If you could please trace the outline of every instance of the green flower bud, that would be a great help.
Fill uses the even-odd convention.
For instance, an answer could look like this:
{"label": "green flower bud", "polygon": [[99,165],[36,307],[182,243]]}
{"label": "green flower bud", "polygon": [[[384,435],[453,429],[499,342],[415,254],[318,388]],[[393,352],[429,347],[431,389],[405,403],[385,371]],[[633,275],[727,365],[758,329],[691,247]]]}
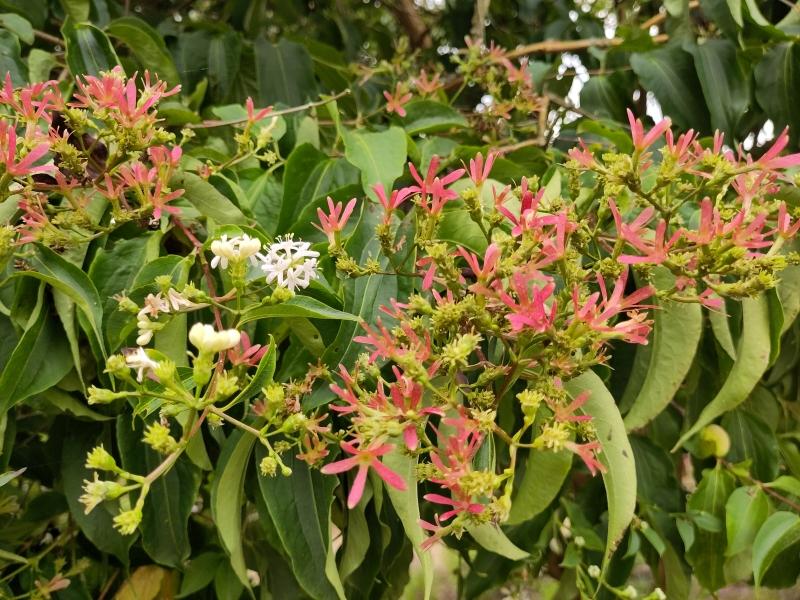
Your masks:
{"label": "green flower bud", "polygon": [[278,463],[276,459],[271,455],[267,455],[260,461],[259,467],[261,474],[266,477],[273,477],[276,475]]}
{"label": "green flower bud", "polygon": [[169,428],[159,422],[155,422],[150,424],[146,430],[142,441],[159,453],[168,454],[177,449],[178,445],[177,441],[171,436]]}
{"label": "green flower bud", "polygon": [[124,356],[117,354],[111,356],[107,359],[105,372],[113,376],[122,377],[127,377],[130,375],[128,366]]}
{"label": "green flower bud", "polygon": [[87,454],[87,459],[85,465],[87,469],[92,469],[114,471],[118,468],[115,460],[112,455],[106,451],[102,445],[96,447]]}
{"label": "green flower bud", "polygon": [[140,508],[134,506],[134,508],[126,511],[122,511],[113,519],[114,527],[123,535],[131,535],[136,531],[142,519],[142,512]]}
{"label": "green flower bud", "polygon": [[169,359],[165,359],[158,362],[157,366],[153,370],[154,375],[163,383],[172,380],[176,373],[176,363]]}
{"label": "green flower bud", "polygon": [[93,386],[89,386],[87,399],[89,404],[107,404],[115,400],[126,397],[128,393],[122,392],[114,392],[110,390]]}

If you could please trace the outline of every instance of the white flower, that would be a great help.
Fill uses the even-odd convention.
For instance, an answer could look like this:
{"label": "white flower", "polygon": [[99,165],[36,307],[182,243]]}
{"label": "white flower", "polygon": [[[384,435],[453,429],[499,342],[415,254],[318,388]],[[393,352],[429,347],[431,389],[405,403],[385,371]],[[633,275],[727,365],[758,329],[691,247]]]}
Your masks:
{"label": "white flower", "polygon": [[246,233],[239,236],[235,236],[229,240],[227,235],[223,235],[218,239],[212,242],[210,248],[214,256],[210,264],[213,269],[219,266],[222,270],[226,270],[230,262],[239,262],[249,258],[251,264],[256,265],[257,261],[258,253],[261,249],[262,245],[261,241],[256,238],[251,238]]}
{"label": "white flower", "polygon": [[217,332],[212,325],[197,323],[192,326],[189,335],[189,339],[194,346],[198,348],[201,352],[216,353],[236,346],[240,340],[240,332],[234,329],[230,329]]}
{"label": "white flower", "polygon": [[262,261],[261,268],[266,274],[266,279],[269,284],[275,282],[278,286],[287,288],[292,291],[298,288],[305,288],[310,284],[311,280],[317,278],[317,262],[318,252],[310,250],[310,242],[296,241],[290,236],[285,236],[269,246],[265,255],[259,255]]}
{"label": "white flower", "polygon": [[178,292],[174,289],[170,288],[167,293],[167,298],[173,312],[178,312],[196,310],[208,306],[208,303],[196,303],[186,298],[183,294]]}
{"label": "white flower", "polygon": [[137,381],[141,383],[143,379],[144,371],[148,370],[152,371],[159,364],[150,358],[143,347],[137,347],[136,350],[130,352],[125,355],[125,360],[128,367],[137,370]]}
{"label": "white flower", "polygon": [[153,317],[157,317],[160,312],[169,312],[169,305],[163,297],[162,293],[160,292],[155,295],[151,293],[145,298],[143,307],[141,309],[138,314],[139,319],[145,316]]}

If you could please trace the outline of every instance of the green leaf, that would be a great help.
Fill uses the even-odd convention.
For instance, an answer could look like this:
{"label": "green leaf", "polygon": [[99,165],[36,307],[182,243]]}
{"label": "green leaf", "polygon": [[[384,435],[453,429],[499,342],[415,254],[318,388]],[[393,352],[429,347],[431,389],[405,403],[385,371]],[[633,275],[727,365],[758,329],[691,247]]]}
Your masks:
{"label": "green leaf", "polygon": [[718,394],[714,398],[703,410],[693,425],[685,432],[674,446],[673,452],[683,445],[686,441],[719,416],[735,408],[748,397],[766,370],[769,363],[770,349],[770,327],[768,302],[763,294],[757,298],[742,300],[743,316],[742,332],[737,349],[737,357],[729,374]]}
{"label": "green leaf", "polygon": [[573,398],[582,392],[587,391],[591,393],[583,408],[583,412],[591,416],[597,431],[597,438],[603,450],[599,457],[606,468],[603,478],[608,504],[608,534],[604,562],[608,560],[616,548],[633,517],[636,502],[637,486],[636,471],[632,449],[626,433],[624,424],[615,401],[599,377],[591,370],[565,383],[565,389]]}
{"label": "green leaf", "polygon": [[173,189],[184,188],[184,198],[196,208],[203,216],[211,218],[219,224],[231,224],[246,225],[251,221],[229,199],[218,191],[214,186],[195,174],[184,171],[175,174],[170,181],[170,185]]}
{"label": "green leaf", "polygon": [[429,100],[417,100],[406,105],[406,115],[402,121],[406,133],[411,136],[423,133],[434,133],[467,126],[467,121],[461,113],[448,105]]}
{"label": "green leaf", "polygon": [[72,20],[76,22],[81,22],[88,21],[89,17],[91,4],[89,0],[59,0],[67,16]]}
{"label": "green leaf", "polygon": [[51,71],[58,66],[58,62],[54,56],[50,53],[37,48],[32,48],[27,58],[29,79],[31,83],[42,82],[49,80]]}
{"label": "green leaf", "polygon": [[78,428],[72,427],[65,438],[61,452],[61,477],[63,488],[72,517],[88,540],[100,550],[115,556],[124,564],[128,564],[128,552],[138,535],[123,536],[112,526],[115,507],[113,503],[102,503],[89,514],[85,514],[85,506],[78,501],[82,493],[83,481],[93,479],[90,471],[84,467],[87,453],[96,445],[96,437],[84,427]]}
{"label": "green leaf", "polygon": [[[200,472],[189,461],[180,460],[165,474],[157,478],[152,484],[144,506],[141,527],[143,547],[150,557],[159,564],[180,568],[190,553],[191,548],[188,532],[188,523],[200,484]],[[124,469],[136,473],[150,473],[162,462],[164,457],[142,443],[143,425],[141,419],[135,419],[132,428],[129,415],[125,414],[117,418],[117,440]]]}
{"label": "green leaf", "polygon": [[21,50],[18,37],[10,31],[4,30],[0,30],[0,69],[4,79],[6,74],[10,75],[12,81],[15,86],[23,86],[28,83],[27,70],[21,58]]}
{"label": "green leaf", "polygon": [[731,447],[725,459],[735,464],[750,460],[750,471],[756,479],[763,481],[770,481],[777,477],[780,464],[778,441],[774,431],[758,416],[742,409],[737,409],[726,414],[721,423],[722,428],[729,434]]}
{"label": "green leaf", "polygon": [[[686,558],[693,567],[695,576],[706,589],[713,592],[725,585],[724,564],[726,541],[726,535],[723,527],[718,527],[716,531],[709,531],[714,527],[704,528],[698,527],[694,542],[686,553]],[[697,524],[699,515],[706,515],[717,520],[724,520],[726,503],[734,488],[735,482],[733,476],[718,465],[715,469],[706,470],[696,490],[687,500],[687,509],[698,513],[693,519]]]}
{"label": "green leaf", "polygon": [[20,40],[27,44],[34,44],[34,31],[30,22],[22,16],[12,13],[4,13],[0,15],[0,26],[15,34]]}
{"label": "green leaf", "polygon": [[42,392],[58,383],[72,368],[72,359],[67,341],[54,319],[50,318],[48,310],[41,310],[36,320],[22,336],[0,375],[0,388],[3,392],[0,396],[0,418],[7,413],[10,408],[29,397]]}
{"label": "green leaf", "polygon": [[531,450],[530,454],[525,465],[525,471],[520,481],[515,485],[516,489],[507,523],[510,525],[520,523],[531,519],[546,509],[558,494],[571,468],[573,456],[571,452],[565,451],[555,452],[549,451]]}
{"label": "green leaf", "polygon": [[664,113],[670,115],[674,122],[684,129],[692,127],[701,131],[710,131],[710,120],[708,110],[701,94],[701,88],[691,55],[683,50],[679,44],[671,44],[655,50],[631,55],[630,64],[644,88],[653,92],[663,108]]}
{"label": "green leaf", "polygon": [[256,98],[259,104],[264,105],[280,103],[289,106],[297,106],[315,98],[318,92],[311,58],[306,48],[300,44],[282,38],[277,45],[270,43],[262,37],[255,39],[253,47],[256,63],[256,83],[258,92]]}
{"label": "green leaf", "polygon": [[242,389],[232,402],[232,404],[237,404],[248,400],[258,394],[264,386],[272,381],[275,372],[277,356],[276,345],[274,339],[270,335],[268,350],[261,359],[255,373],[244,389]]}
{"label": "green leaf", "polygon": [[796,109],[796,100],[800,95],[800,70],[796,69],[800,61],[800,46],[793,42],[785,42],[773,46],[760,61],[754,70],[756,99],[767,115],[774,123],[776,131],[789,125],[791,137],[796,141],[800,132],[800,113]]}
{"label": "green leaf", "polygon": [[401,476],[406,484],[406,489],[402,491],[387,485],[385,488],[393,507],[401,522],[407,536],[412,543],[415,553],[421,564],[424,584],[424,599],[428,600],[431,596],[434,574],[432,557],[430,552],[422,548],[422,544],[425,540],[425,534],[419,524],[420,516],[418,498],[416,470],[417,459],[402,453],[396,444],[396,448],[382,457],[382,462],[390,469]]}
{"label": "green leaf", "polygon": [[208,78],[211,95],[217,105],[230,97],[242,60],[242,42],[241,35],[237,32],[229,29],[225,29],[214,34],[208,42]]}
{"label": "green leaf", "polygon": [[61,30],[66,46],[66,61],[73,78],[88,75],[98,76],[101,71],[108,71],[119,64],[119,60],[106,34],[95,26],[87,23],[74,23],[71,19],[67,19],[64,23]]}
{"label": "green leaf", "polygon": [[319,198],[336,190],[358,181],[358,171],[345,159],[331,159],[308,143],[295,148],[287,160],[283,180],[283,198],[276,233],[284,233],[292,228],[306,207]]}
{"label": "green leaf", "polygon": [[729,497],[725,506],[725,511],[727,539],[726,556],[731,557],[741,552],[750,550],[757,533],[769,515],[771,508],[769,498],[758,486],[738,487]]}
{"label": "green leaf", "polygon": [[766,487],[777,489],[795,496],[800,497],[800,479],[787,475],[783,475],[771,482],[766,484]]}
{"label": "green leaf", "polygon": [[361,171],[361,180],[364,191],[371,199],[378,200],[372,189],[373,185],[382,184],[386,190],[391,190],[395,180],[402,175],[407,155],[405,131],[396,127],[392,127],[387,130],[375,133],[363,133],[356,131],[348,131],[344,132],[345,158]]}
{"label": "green leaf", "polygon": [[724,131],[727,139],[735,140],[739,122],[749,106],[751,94],[749,74],[745,72],[738,57],[736,45],[731,40],[717,39],[708,39],[700,45],[693,43],[687,44],[683,47],[692,55],[706,103],[709,109],[712,129]]}
{"label": "green leaf", "polygon": [[753,566],[754,578],[756,587],[760,586],[763,578],[773,563],[780,554],[800,541],[800,517],[796,514],[780,510],[769,517],[759,530],[753,543]]}
{"label": "green leaf", "polygon": [[[659,309],[653,311],[654,324],[650,338],[649,363],[645,378],[624,420],[627,431],[642,427],[651,421],[669,405],[692,365],[702,331],[702,311],[699,305],[660,300],[658,302]],[[654,276],[656,289],[666,289],[672,286],[675,277],[661,269],[656,269]]]}
{"label": "green leaf", "polygon": [[225,559],[224,555],[216,552],[206,552],[194,558],[192,558],[185,570],[181,583],[180,591],[176,597],[181,598],[188,597],[197,592],[207,587],[213,581],[217,568]]}
{"label": "green leaf", "polygon": [[94,285],[86,273],[45,246],[37,244],[35,253],[29,260],[30,270],[16,272],[16,275],[31,277],[41,280],[69,296],[87,319],[95,338],[95,343],[105,357],[105,345],[102,331],[103,311],[103,305],[99,295]]}
{"label": "green leaf", "polygon": [[720,346],[731,359],[735,360],[736,356],[736,348],[730,328],[727,315],[723,312],[715,310],[708,310],[707,313],[712,329],[715,338]]}
{"label": "green leaf", "polygon": [[522,560],[528,557],[529,553],[521,549],[511,542],[502,530],[497,526],[491,523],[486,523],[476,526],[467,527],[467,530],[476,542],[487,550],[511,560]]}
{"label": "green leaf", "polygon": [[230,559],[230,564],[242,584],[249,588],[249,583],[242,545],[242,509],[244,502],[244,480],[256,439],[254,436],[236,429],[230,435],[223,445],[213,478],[211,490],[211,510],[220,540]]}
{"label": "green leaf", "polygon": [[0,487],[2,487],[25,472],[27,468],[23,468],[21,469],[0,474]]}
{"label": "green leaf", "polygon": [[114,20],[105,28],[108,35],[123,42],[138,60],[142,66],[172,86],[180,84],[180,78],[172,58],[161,35],[146,22],[136,17],[126,16]]}
{"label": "green leaf", "polygon": [[248,310],[243,313],[240,321],[240,325],[261,319],[274,318],[300,317],[314,319],[358,321],[358,316],[335,309],[311,297],[298,295],[282,303],[273,305],[259,306]]}
{"label": "green leaf", "polygon": [[[316,600],[344,599],[344,592],[337,572],[326,568],[331,553],[330,526],[330,515],[333,492],[339,481],[334,477],[327,477],[309,467],[291,452],[282,458],[292,472],[291,476],[263,477],[259,471],[258,479],[260,491],[284,548],[292,563],[294,575],[307,593]],[[258,462],[266,456],[267,450],[260,444],[255,455]]]}

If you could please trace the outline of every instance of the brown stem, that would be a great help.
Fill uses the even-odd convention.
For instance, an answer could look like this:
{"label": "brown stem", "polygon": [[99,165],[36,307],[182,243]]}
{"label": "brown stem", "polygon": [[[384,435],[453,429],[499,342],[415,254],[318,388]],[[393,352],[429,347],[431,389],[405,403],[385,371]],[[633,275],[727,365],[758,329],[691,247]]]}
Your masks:
{"label": "brown stem", "polygon": [[51,43],[57,45],[64,46],[65,42],[60,38],[39,30],[33,30],[34,36],[40,39]]}
{"label": "brown stem", "polygon": [[[590,48],[600,48],[618,46],[625,42],[624,38],[614,37],[616,38],[590,38],[579,40],[549,40],[526,45],[517,48],[506,53],[506,58],[516,58],[527,55],[537,53],[556,53],[583,50]],[[669,38],[669,34],[659,34],[650,39],[655,43],[665,43]]]}
{"label": "brown stem", "polygon": [[389,4],[389,8],[402,28],[404,29],[409,38],[412,48],[430,48],[432,45],[432,40],[429,29],[419,14],[414,0],[397,0]]}

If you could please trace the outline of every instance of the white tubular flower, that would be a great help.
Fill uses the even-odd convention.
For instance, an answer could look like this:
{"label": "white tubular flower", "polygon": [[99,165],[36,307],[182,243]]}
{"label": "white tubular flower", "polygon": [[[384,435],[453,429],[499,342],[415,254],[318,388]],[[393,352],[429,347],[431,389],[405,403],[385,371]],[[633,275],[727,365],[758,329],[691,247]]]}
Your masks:
{"label": "white tubular flower", "polygon": [[186,298],[183,294],[178,292],[174,289],[170,288],[167,293],[167,300],[173,312],[183,312],[195,310],[208,306],[208,303],[196,303]]}
{"label": "white tubular flower", "polygon": [[317,259],[320,253],[310,250],[310,243],[302,241],[296,241],[290,236],[285,236],[269,246],[265,255],[259,257],[262,261],[261,268],[266,274],[266,279],[269,284],[275,282],[278,286],[288,288],[291,292],[298,288],[305,288],[310,284],[311,280],[317,278]]}
{"label": "white tubular flower", "polygon": [[156,294],[148,294],[144,301],[143,306],[137,315],[140,319],[145,316],[150,317],[157,317],[160,312],[169,312],[169,304],[163,297],[162,293],[160,292]]}
{"label": "white tubular flower", "polygon": [[210,248],[214,256],[210,264],[213,269],[219,266],[222,270],[226,270],[230,263],[242,262],[247,259],[255,266],[257,263],[257,257],[262,245],[261,241],[256,238],[252,238],[245,233],[240,236],[235,236],[229,240],[227,235],[223,235],[218,239],[212,242]]}
{"label": "white tubular flower", "polygon": [[137,370],[137,381],[141,383],[142,382],[145,370],[151,371],[158,366],[158,363],[150,358],[142,347],[138,347],[133,351],[128,353],[125,357],[126,365],[130,368]]}
{"label": "white tubular flower", "polygon": [[212,325],[197,323],[192,326],[189,335],[189,341],[203,353],[208,353],[213,354],[233,347],[239,344],[241,333],[234,329],[230,329],[217,332]]}

